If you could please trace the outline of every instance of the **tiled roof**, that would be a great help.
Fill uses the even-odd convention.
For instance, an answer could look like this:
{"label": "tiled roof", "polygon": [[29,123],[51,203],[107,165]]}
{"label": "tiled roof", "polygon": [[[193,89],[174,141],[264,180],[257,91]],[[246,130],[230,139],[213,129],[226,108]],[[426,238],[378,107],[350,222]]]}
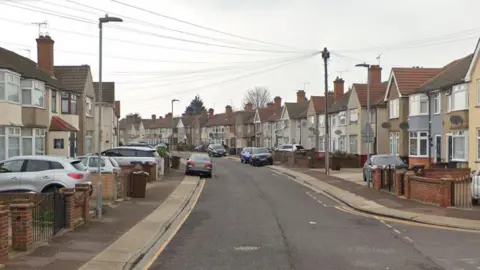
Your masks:
{"label": "tiled roof", "polygon": [[392,68],[392,73],[394,74],[396,82],[398,87],[398,91],[403,95],[408,95],[414,93],[417,88],[418,88],[427,81],[439,73],[443,69],[439,68],[421,68],[415,67],[413,68]]}
{"label": "tiled roof", "polygon": [[[312,100],[314,108],[316,113],[324,113],[325,107],[325,100],[324,96],[311,96],[310,100],[311,99]],[[329,93],[328,102],[329,104],[333,104],[334,100],[333,92],[332,94],[331,92]]]}
{"label": "tiled roof", "polygon": [[[370,86],[370,97],[371,105],[378,103],[379,98],[384,98],[385,94],[388,84],[388,82],[384,82],[380,84],[375,84]],[[362,107],[366,107],[367,105],[367,84],[353,84],[352,87],[353,89],[354,87],[357,94],[359,102]]]}
{"label": "tiled roof", "polygon": [[273,114],[269,117],[267,121],[269,122],[273,121],[277,121],[280,120],[281,116],[284,106],[282,106],[278,108],[275,108]]}
{"label": "tiled roof", "polygon": [[78,93],[83,93],[84,91],[88,76],[90,73],[90,66],[86,65],[81,65],[79,66],[54,66],[54,72],[55,76],[62,84],[66,89]]}
{"label": "tiled roof", "polygon": [[[113,82],[102,82],[102,102],[105,102],[109,104],[113,105],[115,101],[115,83]],[[95,92],[95,96],[98,100],[99,83],[100,82],[94,82],[93,84]]]}
{"label": "tiled roof", "polygon": [[196,115],[191,115],[193,116],[182,116],[182,122],[185,127],[191,126],[195,121],[197,117]]}
{"label": "tiled roof", "polygon": [[433,90],[437,90],[444,87],[448,87],[457,84],[463,83],[465,77],[470,65],[473,58],[473,53],[467,56],[453,61],[444,67],[441,72],[426,82],[420,87],[417,90],[417,92],[427,92]]}
{"label": "tiled roof", "polygon": [[255,115],[255,111],[239,111],[235,113],[237,113],[237,117],[241,117],[239,118],[240,119],[236,118],[242,122],[240,123],[246,124],[250,124],[254,123]]}
{"label": "tiled roof", "polygon": [[78,131],[75,127],[70,124],[58,116],[52,116],[50,124],[49,131],[71,131],[75,132]]}
{"label": "tiled roof", "polygon": [[213,117],[214,118],[209,119],[205,126],[209,126],[226,125],[235,125],[236,123],[236,116],[237,112],[232,112],[230,116],[226,113],[215,114]]}
{"label": "tiled roof", "polygon": [[348,90],[340,100],[334,103],[333,104],[333,105],[328,108],[328,113],[334,113],[346,110],[349,100],[351,92],[351,90]]}
{"label": "tiled roof", "polygon": [[270,117],[275,113],[276,109],[275,107],[267,107],[263,108],[259,108],[258,111],[259,116],[260,120],[262,123],[268,121],[269,117]]}
{"label": "tiled roof", "polygon": [[286,102],[285,105],[289,115],[290,119],[296,119],[306,117],[308,108],[308,102],[296,103],[290,103]]}
{"label": "tiled roof", "polygon": [[0,68],[8,69],[21,74],[23,77],[36,79],[47,83],[47,84],[56,88],[61,89],[68,90],[63,87],[60,81],[52,77],[47,73],[37,67],[37,63],[31,60],[16,53],[0,47]]}

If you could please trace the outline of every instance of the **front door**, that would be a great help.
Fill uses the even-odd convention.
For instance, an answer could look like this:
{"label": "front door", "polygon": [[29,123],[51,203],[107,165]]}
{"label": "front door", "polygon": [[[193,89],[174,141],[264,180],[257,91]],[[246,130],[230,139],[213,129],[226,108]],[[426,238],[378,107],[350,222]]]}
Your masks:
{"label": "front door", "polygon": [[74,158],[75,156],[76,158],[76,132],[70,132],[70,139],[69,137],[70,143],[69,156]]}
{"label": "front door", "polygon": [[442,137],[440,135],[436,135],[435,140],[435,144],[436,154],[435,159],[436,163],[442,162],[441,161],[441,156],[442,141]]}
{"label": "front door", "polygon": [[447,162],[450,162],[452,160],[453,150],[453,140],[451,135],[449,135],[447,140]]}

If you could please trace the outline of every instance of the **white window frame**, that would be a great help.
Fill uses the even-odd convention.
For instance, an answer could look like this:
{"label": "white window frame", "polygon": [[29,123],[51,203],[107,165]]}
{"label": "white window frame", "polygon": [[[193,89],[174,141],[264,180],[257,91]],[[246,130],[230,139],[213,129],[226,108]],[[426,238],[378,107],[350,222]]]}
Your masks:
{"label": "white window frame", "polygon": [[10,151],[10,139],[14,137],[19,139],[18,150],[19,155],[22,155],[22,149],[21,144],[22,146],[21,139],[21,128],[19,127],[9,126],[6,126],[1,128],[5,128],[5,138],[6,136],[5,143],[5,159],[7,159],[16,156],[14,155],[10,156],[9,149]]}
{"label": "white window frame", "polygon": [[337,115],[332,115],[330,118],[331,123],[330,124],[331,128],[332,127],[336,126],[336,121]]}
{"label": "white window frame", "polygon": [[[30,128],[22,128],[21,131],[21,141],[22,155],[34,155],[35,150],[34,129]],[[27,153],[23,152],[25,151],[25,146],[24,144],[25,140],[29,140],[31,144],[31,152]],[[29,131],[30,131],[28,135],[25,135],[25,132]]]}
{"label": "white window frame", "polygon": [[[355,154],[358,153],[358,135],[349,135],[349,153]],[[352,146],[353,144],[354,146],[354,147]]]}
{"label": "white window frame", "polygon": [[399,146],[400,136],[399,132],[390,132],[390,154],[395,155],[399,155]]}
{"label": "white window frame", "polygon": [[93,99],[89,97],[87,97],[86,100],[86,116],[91,117],[93,117]]}
{"label": "white window frame", "polygon": [[339,151],[344,152],[346,152],[347,148],[346,143],[346,135],[340,135],[338,138],[338,147]]}
{"label": "white window frame", "polygon": [[319,115],[317,116],[318,120],[318,126],[323,128],[324,126],[325,128],[325,115]]}
{"label": "white window frame", "polygon": [[[1,100],[17,104],[21,104],[21,90],[20,75],[6,70],[4,70],[0,72],[3,76],[0,76],[0,87],[3,91],[3,93],[0,93],[0,100]],[[13,90],[10,88],[12,87],[16,88],[17,96],[17,100],[9,100],[9,90]]]}
{"label": "white window frame", "polygon": [[[415,94],[409,96],[409,116],[429,115],[428,114],[428,96],[424,94]],[[422,104],[426,105],[425,106],[425,111],[422,112]]]}
{"label": "white window frame", "polygon": [[[464,162],[468,161],[469,149],[468,130],[460,130],[455,132],[447,133],[446,147],[447,149],[447,157],[450,155],[448,147],[448,137],[452,137],[452,157],[451,161],[457,161]],[[464,142],[464,156],[462,157],[455,157],[455,139],[459,139],[457,138],[463,138]]]}
{"label": "white window frame", "polygon": [[[409,132],[409,157],[428,157],[429,155],[429,150],[430,150],[428,145],[429,141],[429,136],[428,132],[424,131],[413,131]],[[425,145],[426,147],[425,152],[424,154],[420,153],[421,149],[422,141],[425,141]],[[416,153],[412,153],[412,143],[416,144]],[[412,140],[415,140],[415,142],[412,142]]]}
{"label": "white window frame", "polygon": [[[34,129],[33,132],[34,138],[34,142],[33,147],[34,155],[45,155],[46,147],[46,130],[44,129]],[[39,140],[42,140],[43,148],[44,149],[39,148]]]}
{"label": "white window frame", "polygon": [[358,121],[358,109],[356,108],[354,109],[350,109],[349,112],[349,123],[357,123]]}
{"label": "white window frame", "polygon": [[442,109],[441,99],[441,95],[440,92],[434,92],[432,98],[432,114],[440,114]]}
{"label": "white window frame", "polygon": [[389,112],[389,119],[394,119],[399,118],[399,98],[391,100],[389,100],[388,108]]}
{"label": "white window frame", "polygon": [[[451,94],[447,96],[447,111],[450,112],[468,110],[468,85],[466,84],[459,84],[461,85],[456,85],[452,87],[452,89]],[[464,104],[463,103],[464,107],[459,105],[461,100],[463,100]],[[460,96],[462,94],[465,96]]]}
{"label": "white window frame", "polygon": [[345,126],[347,122],[346,117],[346,113],[347,112],[343,111],[339,113],[339,126]]}
{"label": "white window frame", "polygon": [[319,136],[318,139],[318,152],[324,152],[325,150],[325,143],[324,136]]}
{"label": "white window frame", "polygon": [[[46,90],[45,83],[40,81],[34,80],[28,79],[30,80],[22,80],[21,83],[21,100],[22,106],[27,107],[33,107],[45,109],[46,101],[45,103],[46,95]],[[29,103],[25,103],[24,96],[24,91],[28,91],[29,93],[28,94],[30,101]],[[36,97],[37,98],[41,96],[42,97],[41,101],[37,103],[35,101]]]}

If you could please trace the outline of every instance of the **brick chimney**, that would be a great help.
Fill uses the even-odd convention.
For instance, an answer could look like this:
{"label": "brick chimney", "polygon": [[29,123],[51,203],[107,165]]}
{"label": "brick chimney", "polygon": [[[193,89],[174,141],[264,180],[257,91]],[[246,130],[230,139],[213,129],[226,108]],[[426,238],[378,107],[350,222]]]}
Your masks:
{"label": "brick chimney", "polygon": [[297,94],[297,103],[300,104],[306,101],[307,99],[306,100],[306,95],[304,90],[298,90],[296,96]]}
{"label": "brick chimney", "polygon": [[156,120],[156,115],[154,114],[151,115],[152,120]]}
{"label": "brick chimney", "polygon": [[245,104],[245,108],[243,109],[247,112],[249,112],[253,111],[253,104],[251,102],[247,102],[249,103]]}
{"label": "brick chimney", "polygon": [[368,74],[371,86],[372,85],[376,85],[381,84],[381,74],[382,68],[378,65],[371,65],[368,71]]}
{"label": "brick chimney", "polygon": [[334,90],[333,94],[334,96],[334,100],[335,102],[339,100],[343,97],[344,93],[344,80],[338,77],[337,77],[334,82]]}
{"label": "brick chimney", "polygon": [[214,116],[214,110],[215,109],[211,108],[208,110],[208,115],[211,120]]}
{"label": "brick chimney", "polygon": [[276,108],[281,108],[282,104],[282,98],[280,96],[276,96],[274,99],[274,103]]}
{"label": "brick chimney", "polygon": [[227,117],[231,116],[232,112],[232,107],[229,105],[228,104],[225,108],[225,112],[227,115]]}
{"label": "brick chimney", "polygon": [[53,69],[54,65],[54,40],[52,40],[50,36],[46,35],[44,36],[40,36],[36,39],[37,45],[37,57],[38,67],[53,77],[54,75]]}
{"label": "brick chimney", "polygon": [[172,113],[167,113],[165,116],[165,118],[170,119],[172,118]]}
{"label": "brick chimney", "polygon": [[275,103],[273,102],[269,102],[268,104],[267,102],[267,107],[268,109],[272,109],[275,108]]}

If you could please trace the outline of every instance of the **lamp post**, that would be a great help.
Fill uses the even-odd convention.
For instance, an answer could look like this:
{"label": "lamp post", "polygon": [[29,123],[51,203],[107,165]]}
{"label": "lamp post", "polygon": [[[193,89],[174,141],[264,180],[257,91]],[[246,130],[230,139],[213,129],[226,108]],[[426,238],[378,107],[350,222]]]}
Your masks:
{"label": "lamp post", "polygon": [[97,101],[99,111],[98,116],[98,142],[98,161],[97,159],[98,164],[97,173],[98,178],[97,183],[97,217],[102,219],[102,192],[101,169],[101,153],[102,131],[101,127],[102,119],[102,108],[103,104],[102,89],[102,52],[103,24],[110,22],[122,22],[123,20],[117,17],[109,17],[107,13],[104,17],[99,18],[99,76],[98,99],[98,103]]}
{"label": "lamp post", "polygon": [[172,113],[171,120],[171,124],[172,132],[170,146],[170,152],[172,152],[173,148],[173,144],[174,136],[173,138],[174,132],[174,119],[173,115],[174,109],[174,102],[178,102],[180,100],[176,99],[172,99],[171,102],[171,115]]}
{"label": "lamp post", "polygon": [[[365,124],[366,132],[367,152],[367,161],[371,160],[370,159],[371,147],[371,136],[374,134],[370,134],[371,128],[370,124],[372,120],[371,118],[370,105],[370,76],[368,73],[369,68],[370,70],[370,65],[365,63],[361,63],[363,64],[358,64],[354,66],[357,67],[362,67],[367,69],[367,112],[368,116],[366,126]],[[367,177],[367,183],[368,187],[370,187],[371,181],[371,177]]]}

